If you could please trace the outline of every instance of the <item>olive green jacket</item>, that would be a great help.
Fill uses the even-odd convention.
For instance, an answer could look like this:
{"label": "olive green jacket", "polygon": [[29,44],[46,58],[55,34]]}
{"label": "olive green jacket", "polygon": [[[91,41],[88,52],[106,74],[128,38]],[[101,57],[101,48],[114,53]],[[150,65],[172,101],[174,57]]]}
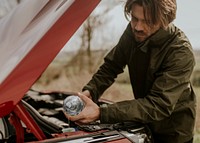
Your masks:
{"label": "olive green jacket", "polygon": [[190,77],[194,67],[195,61],[191,46],[187,38],[182,31],[172,24],[165,30],[161,29],[154,34],[142,43],[139,46],[134,39],[130,24],[129,24],[120,39],[118,43],[107,55],[104,60],[104,63],[94,75],[87,85],[82,90],[89,90],[95,103],[103,93],[114,81],[118,74],[122,73],[125,66],[128,66],[131,84],[133,81],[133,71],[132,71],[134,64],[133,59],[135,48],[141,48],[141,50],[145,50],[150,49],[150,57],[149,66],[147,70],[147,78],[144,87],[146,94],[144,97],[137,95],[134,100],[124,101],[113,104],[100,108],[100,121],[103,123],[112,123],[130,121],[148,124],[152,131],[155,138],[163,143],[184,143],[192,138],[196,115],[195,111],[196,99],[190,83]]}

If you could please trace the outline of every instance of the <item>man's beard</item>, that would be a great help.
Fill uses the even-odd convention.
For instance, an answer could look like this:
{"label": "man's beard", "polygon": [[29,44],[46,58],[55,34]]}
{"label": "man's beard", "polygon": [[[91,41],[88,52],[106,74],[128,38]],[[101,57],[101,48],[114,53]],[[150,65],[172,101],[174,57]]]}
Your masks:
{"label": "man's beard", "polygon": [[134,30],[133,33],[136,41],[139,42],[143,42],[148,36],[142,31],[140,31]]}

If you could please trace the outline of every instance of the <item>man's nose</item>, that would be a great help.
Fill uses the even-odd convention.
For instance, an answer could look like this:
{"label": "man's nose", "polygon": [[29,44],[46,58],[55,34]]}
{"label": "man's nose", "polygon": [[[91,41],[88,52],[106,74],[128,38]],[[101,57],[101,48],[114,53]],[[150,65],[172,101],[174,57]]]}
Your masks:
{"label": "man's nose", "polygon": [[138,21],[135,26],[135,30],[140,31],[144,30],[143,29],[143,23],[140,21]]}

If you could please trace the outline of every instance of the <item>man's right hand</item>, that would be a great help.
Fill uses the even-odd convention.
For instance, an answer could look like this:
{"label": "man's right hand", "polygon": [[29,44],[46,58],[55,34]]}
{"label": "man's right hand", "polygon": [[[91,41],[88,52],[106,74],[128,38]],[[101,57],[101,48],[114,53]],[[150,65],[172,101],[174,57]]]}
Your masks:
{"label": "man's right hand", "polygon": [[[78,93],[77,97],[78,95],[81,98],[85,105],[84,109],[77,115],[73,116],[66,113],[65,112],[65,117],[66,115],[67,119],[72,121],[76,123],[77,124],[81,125],[82,124],[87,124],[93,122],[97,120],[99,120],[100,114],[100,110],[99,106],[90,99],[85,95],[81,93]],[[84,92],[88,95],[89,92]]]}

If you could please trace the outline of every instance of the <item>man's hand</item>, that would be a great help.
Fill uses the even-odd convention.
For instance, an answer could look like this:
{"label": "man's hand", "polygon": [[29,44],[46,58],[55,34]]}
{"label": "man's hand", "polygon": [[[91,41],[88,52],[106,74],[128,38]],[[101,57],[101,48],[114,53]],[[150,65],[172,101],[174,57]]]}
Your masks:
{"label": "man's hand", "polygon": [[92,97],[89,91],[90,90],[85,90],[81,93],[84,95],[91,99],[92,99]]}
{"label": "man's hand", "polygon": [[100,115],[100,110],[98,105],[96,104],[89,98],[83,94],[82,93],[78,93],[78,95],[83,101],[85,105],[85,106],[81,113],[77,114],[79,115],[72,116],[65,114],[68,119],[69,120],[73,121],[78,124],[85,124],[98,120]]}

